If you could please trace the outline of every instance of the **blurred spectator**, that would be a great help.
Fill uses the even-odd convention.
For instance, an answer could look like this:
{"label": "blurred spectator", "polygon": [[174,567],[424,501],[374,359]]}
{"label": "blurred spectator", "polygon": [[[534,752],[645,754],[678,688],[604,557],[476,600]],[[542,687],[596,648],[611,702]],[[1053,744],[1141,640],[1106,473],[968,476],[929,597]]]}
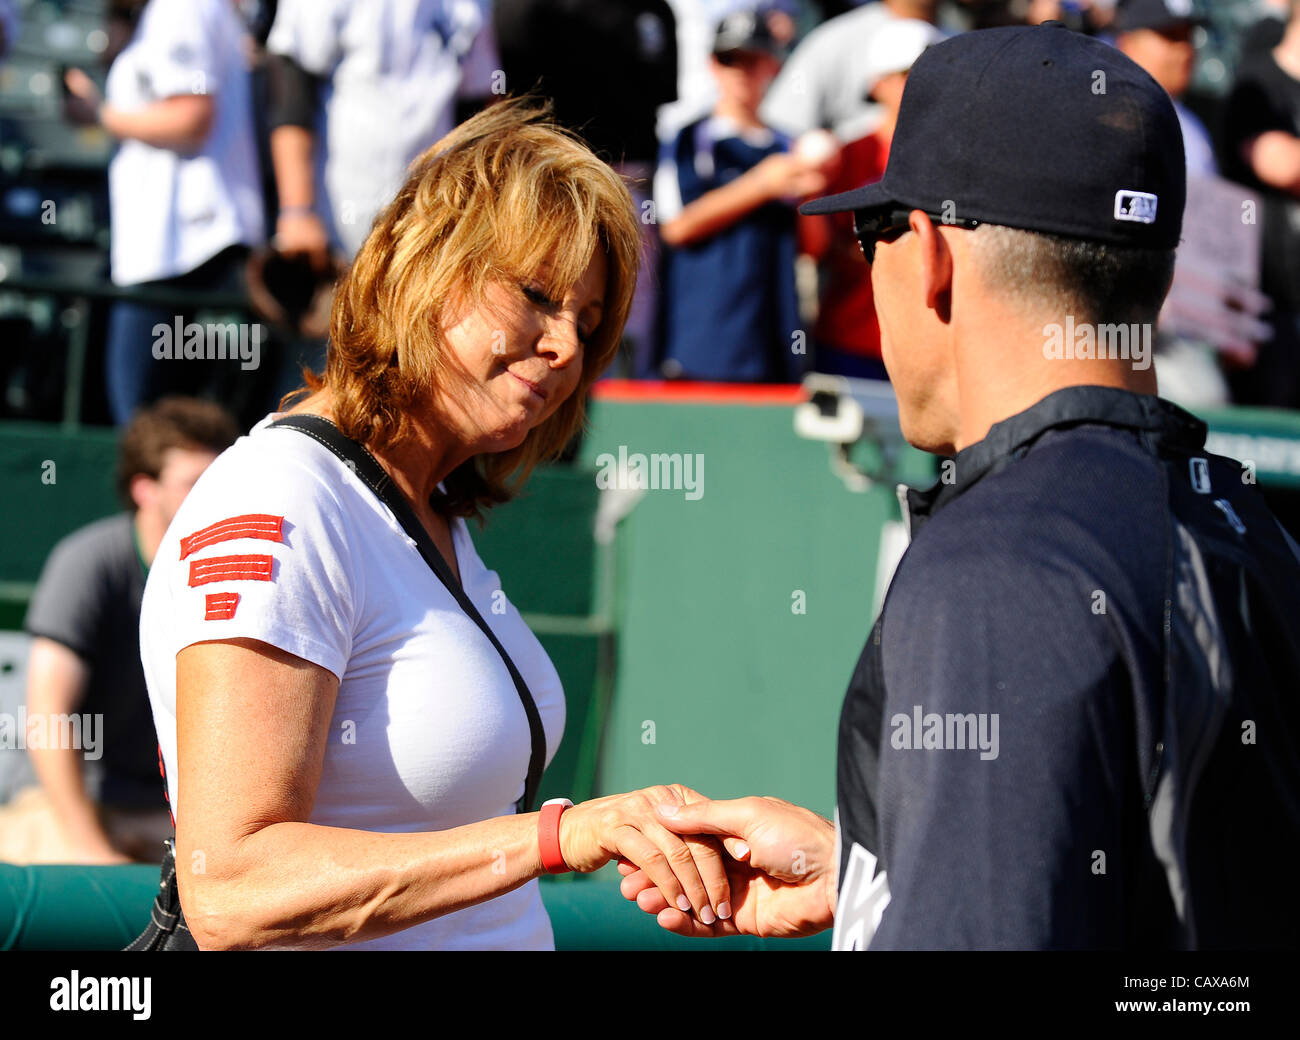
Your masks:
{"label": "blurred spectator", "polygon": [[[822,274],[818,315],[814,330],[813,367],[815,371],[861,378],[888,379],[881,357],[880,334],[868,268],[854,232],[852,213],[800,217],[801,250],[818,261]],[[925,49],[943,37],[935,25],[916,19],[895,19],[882,26],[872,38],[864,59],[863,92],[879,105],[883,116],[874,131],[843,146],[837,172],[825,192],[847,191],[882,178],[909,68]]]}
{"label": "blurred spectator", "polygon": [[793,137],[813,129],[830,129],[840,140],[853,140],[871,131],[880,117],[879,108],[865,97],[862,86],[866,73],[862,61],[877,30],[892,18],[912,18],[935,23],[939,0],[880,0],[827,21],[809,32],[794,50],[764,101],[760,113],[767,124]]}
{"label": "blurred spectator", "polygon": [[271,55],[272,151],[280,203],[274,245],[282,254],[307,254],[323,266],[332,244],[352,257],[368,234],[375,214],[393,198],[410,162],[450,131],[456,122],[458,100],[477,105],[493,93],[500,69],[484,0],[280,0],[266,48]]}
{"label": "blurred spectator", "polygon": [[1300,0],[1292,0],[1289,20],[1281,42],[1271,50],[1250,56],[1244,60],[1227,106],[1224,167],[1232,177],[1262,192],[1262,260],[1261,287],[1275,305],[1268,319],[1275,337],[1263,345],[1253,368],[1229,375],[1234,397],[1239,403],[1293,408],[1300,407]]}
{"label": "blurred spectator", "polygon": [[667,0],[512,0],[496,0],[494,18],[505,79],[511,94],[534,90],[552,101],[557,122],[579,132],[595,153],[613,164],[628,163],[654,164],[657,152],[655,121],[658,106],[677,98],[677,67],[676,22]]}
{"label": "blurred spectator", "polygon": [[730,381],[781,381],[798,379],[806,349],[795,353],[793,336],[798,320],[794,282],[794,214],[789,201],[824,190],[826,178],[815,163],[789,153],[790,140],[766,127],[758,116],[759,102],[779,66],[779,47],[762,17],[748,12],[730,15],[717,28],[712,62],[720,97],[712,115],[689,124],[663,146],[655,183],[656,212],[665,246],[663,341],[660,372],[667,377]]}
{"label": "blurred spectator", "polygon": [[1116,5],[1114,0],[1014,0],[1006,5],[1015,19],[1030,25],[1037,25],[1049,20],[1060,21],[1075,31],[1094,33],[1109,26],[1113,20]]}
{"label": "blurred spectator", "polygon": [[1204,125],[1180,100],[1191,84],[1196,60],[1196,51],[1192,39],[1193,30],[1203,22],[1194,16],[1190,0],[1121,0],[1115,22],[1117,47],[1152,76],[1171,96],[1182,129],[1188,176],[1215,176],[1218,172],[1210,137]]}
{"label": "blurred spectator", "polygon": [[18,37],[20,30],[20,24],[17,11],[13,0],[0,0],[0,59],[6,57],[13,44]]}
{"label": "blurred spectator", "polygon": [[[1197,57],[1192,35],[1204,22],[1195,15],[1191,0],[1120,0],[1115,20],[1115,45],[1154,78],[1170,95],[1181,126],[1188,178],[1217,177],[1218,169],[1211,138],[1201,120],[1181,102],[1191,84]],[[1196,338],[1175,334],[1167,328],[1156,330],[1156,363],[1162,396],[1190,408],[1219,406],[1228,403],[1229,389],[1213,346]]]}
{"label": "blurred spectator", "polygon": [[658,250],[649,203],[657,151],[656,114],[659,107],[677,98],[678,57],[675,18],[666,0],[496,0],[494,18],[506,82],[511,93],[534,91],[552,100],[557,121],[582,135],[594,152],[611,163],[625,179],[642,220],[642,263],[631,314],[625,327],[634,372],[648,367],[655,334]]}
{"label": "blurred spectator", "polygon": [[[109,167],[111,222],[111,276],[116,285],[148,290],[238,292],[247,251],[264,238],[264,213],[259,183],[246,58],[246,31],[230,0],[114,0],[109,16],[117,23],[110,36],[128,30],[128,41],[110,67],[104,100],[91,78],[78,68],[67,71],[68,116],[78,122],[97,122],[122,142]],[[153,357],[154,326],[173,324],[177,307],[122,300],[114,305],[109,316],[105,364],[110,408],[115,422],[123,425],[139,406],[179,390],[197,392],[219,372],[210,361],[189,360],[184,365]]]}
{"label": "blurred spectator", "polygon": [[139,611],[146,575],[170,521],[200,474],[239,434],[231,417],[215,403],[170,397],[138,413],[124,431],[119,454],[118,490],[129,511],[93,523],[61,539],[47,558],[23,626],[34,637],[28,669],[27,720],[68,715],[101,716],[95,759],[76,747],[60,746],[27,749],[41,788],[22,793],[0,812],[0,861],[107,863],[162,860],[162,841],[173,831],[159,773],[157,743],[139,653]]}
{"label": "blurred spectator", "polygon": [[678,57],[677,100],[660,106],[658,114],[658,134],[661,140],[673,137],[682,126],[711,112],[717,100],[717,85],[711,70],[712,45],[717,26],[729,14],[751,10],[766,19],[774,37],[784,48],[793,43],[798,4],[792,0],[774,0],[757,4],[752,0],[670,0],[675,16]]}
{"label": "blurred spectator", "polygon": [[1286,28],[1290,7],[1289,0],[1261,0],[1261,15],[1245,34],[1241,46],[1242,57],[1246,58],[1270,51],[1281,42]]}

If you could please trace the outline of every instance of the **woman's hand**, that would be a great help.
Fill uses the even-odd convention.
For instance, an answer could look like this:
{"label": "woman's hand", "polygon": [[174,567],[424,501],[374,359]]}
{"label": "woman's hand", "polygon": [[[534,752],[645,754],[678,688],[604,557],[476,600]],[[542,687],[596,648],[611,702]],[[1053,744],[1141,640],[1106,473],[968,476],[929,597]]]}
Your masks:
{"label": "woman's hand", "polygon": [[648,913],[655,913],[661,927],[680,935],[704,937],[744,934],[768,937],[793,937],[813,934],[833,925],[837,864],[833,863],[834,827],[829,821],[797,805],[772,797],[753,797],[727,801],[693,800],[660,816],[675,831],[724,836],[730,855],[725,865],[734,909],[733,917],[710,925],[677,911],[645,872],[621,863],[622,894]]}
{"label": "woman's hand", "polygon": [[696,919],[705,927],[732,916],[730,887],[722,849],[716,840],[699,836],[679,836],[666,827],[657,809],[660,804],[687,805],[704,797],[683,785],[667,785],[589,800],[566,810],[560,817],[559,842],[564,861],[575,871],[588,873],[615,859],[640,872],[684,921],[693,910]]}

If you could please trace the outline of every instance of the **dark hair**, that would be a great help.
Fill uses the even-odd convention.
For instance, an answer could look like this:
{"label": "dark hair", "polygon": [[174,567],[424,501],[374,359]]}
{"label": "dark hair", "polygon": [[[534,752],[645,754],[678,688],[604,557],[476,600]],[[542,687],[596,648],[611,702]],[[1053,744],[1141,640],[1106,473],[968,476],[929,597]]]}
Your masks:
{"label": "dark hair", "polygon": [[989,286],[1019,299],[1028,309],[1066,308],[1080,320],[1095,322],[1154,323],[1172,281],[1175,250],[1131,247],[987,224],[972,232],[980,238],[979,263]]}
{"label": "dark hair", "polygon": [[239,429],[233,416],[216,403],[187,397],[168,397],[138,411],[124,430],[120,443],[117,476],[117,492],[127,508],[135,508],[129,489],[135,475],[145,475],[156,480],[160,475],[167,449],[207,450],[220,454],[239,437]]}

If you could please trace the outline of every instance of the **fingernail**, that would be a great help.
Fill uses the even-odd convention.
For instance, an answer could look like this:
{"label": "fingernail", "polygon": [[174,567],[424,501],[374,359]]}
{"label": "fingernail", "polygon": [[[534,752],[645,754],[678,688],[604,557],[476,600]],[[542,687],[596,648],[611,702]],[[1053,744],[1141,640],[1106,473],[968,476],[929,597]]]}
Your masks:
{"label": "fingernail", "polygon": [[750,850],[746,842],[741,841],[736,843],[736,855],[741,858],[743,858],[749,854]]}
{"label": "fingernail", "polygon": [[710,925],[715,922],[716,918],[712,909],[706,904],[700,912],[699,917],[703,924]]}
{"label": "fingernail", "polygon": [[719,918],[725,920],[730,919],[732,911],[729,902],[724,901],[718,905],[717,914]]}
{"label": "fingernail", "polygon": [[669,804],[665,803],[658,806],[658,811],[661,815],[671,817],[676,815],[679,807],[674,804]]}
{"label": "fingernail", "polygon": [[679,909],[684,912],[689,912],[691,909],[691,905],[689,899],[683,894],[678,896],[676,903]]}

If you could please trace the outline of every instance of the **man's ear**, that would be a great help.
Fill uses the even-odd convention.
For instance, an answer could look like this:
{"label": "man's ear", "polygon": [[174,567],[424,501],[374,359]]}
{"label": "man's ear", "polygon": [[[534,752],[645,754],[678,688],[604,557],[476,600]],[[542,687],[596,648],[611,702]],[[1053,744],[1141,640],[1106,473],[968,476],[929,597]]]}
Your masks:
{"label": "man's ear", "polygon": [[137,473],[130,479],[128,487],[129,493],[137,511],[151,505],[155,500],[155,493],[156,482],[150,478],[147,474]]}
{"label": "man's ear", "polygon": [[951,304],[952,258],[946,241],[933,224],[930,217],[922,210],[912,210],[909,216],[909,226],[917,236],[917,243],[920,254],[923,297],[927,307],[935,311],[938,318],[945,323],[950,321]]}

